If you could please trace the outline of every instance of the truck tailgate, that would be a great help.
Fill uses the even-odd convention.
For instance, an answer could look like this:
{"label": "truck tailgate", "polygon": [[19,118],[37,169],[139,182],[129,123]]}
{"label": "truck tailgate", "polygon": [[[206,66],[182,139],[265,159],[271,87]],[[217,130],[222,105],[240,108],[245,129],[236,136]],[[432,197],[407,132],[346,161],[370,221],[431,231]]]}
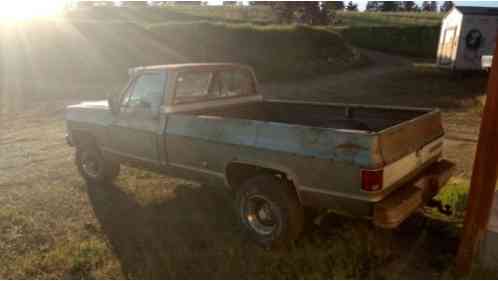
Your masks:
{"label": "truck tailgate", "polygon": [[432,110],[413,119],[400,123],[379,132],[379,150],[385,165],[392,163],[412,153],[416,153],[426,145],[443,136],[444,132],[441,119],[441,115],[439,110]]}

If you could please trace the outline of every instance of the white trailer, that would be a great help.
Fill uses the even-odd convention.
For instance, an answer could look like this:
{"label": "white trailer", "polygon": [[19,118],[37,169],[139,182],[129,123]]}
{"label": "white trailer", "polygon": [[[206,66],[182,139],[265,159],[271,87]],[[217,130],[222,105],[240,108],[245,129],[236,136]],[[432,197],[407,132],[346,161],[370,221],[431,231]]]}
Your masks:
{"label": "white trailer", "polygon": [[492,69],[491,68],[493,57],[493,55],[483,55],[481,59],[482,68],[486,70]]}
{"label": "white trailer", "polygon": [[498,28],[498,8],[461,6],[453,8],[445,17],[442,23],[437,56],[437,63],[439,67],[448,68],[454,70],[479,70],[483,69],[483,56],[485,62],[488,57],[493,55],[495,47],[496,35]]}

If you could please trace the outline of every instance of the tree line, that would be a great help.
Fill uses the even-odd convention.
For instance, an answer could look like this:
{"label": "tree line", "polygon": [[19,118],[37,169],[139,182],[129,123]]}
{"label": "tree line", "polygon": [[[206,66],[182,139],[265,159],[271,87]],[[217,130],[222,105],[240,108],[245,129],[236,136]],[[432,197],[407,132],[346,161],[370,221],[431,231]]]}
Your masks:
{"label": "tree line", "polygon": [[[279,23],[287,24],[288,23],[300,23],[314,25],[321,25],[334,24],[336,17],[336,12],[341,11],[358,12],[358,5],[349,0],[346,5],[344,1],[281,1],[277,2],[271,1],[250,1],[249,5],[267,5],[271,7]],[[438,8],[437,1],[423,1],[420,7],[413,1],[368,1],[366,7],[366,11],[373,12],[448,12],[454,5],[452,1],[446,1]]]}
{"label": "tree line", "polygon": [[453,1],[444,1],[442,5],[438,8],[437,1],[423,1],[420,7],[413,1],[368,1],[366,7],[366,11],[370,11],[377,12],[375,11],[390,12],[396,12],[400,11],[411,12],[447,12],[454,7]]}

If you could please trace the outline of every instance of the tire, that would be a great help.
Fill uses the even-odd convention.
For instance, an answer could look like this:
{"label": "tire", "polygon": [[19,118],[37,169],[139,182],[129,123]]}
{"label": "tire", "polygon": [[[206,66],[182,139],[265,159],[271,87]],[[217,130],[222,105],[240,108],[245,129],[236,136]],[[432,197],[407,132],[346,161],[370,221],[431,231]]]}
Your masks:
{"label": "tire", "polygon": [[236,200],[239,218],[242,225],[249,238],[264,247],[272,249],[287,246],[299,238],[304,226],[304,211],[292,186],[286,181],[278,178],[272,175],[260,175],[249,179],[243,183],[237,192]]}
{"label": "tire", "polygon": [[99,150],[95,145],[84,145],[76,148],[76,155],[75,159],[79,172],[85,180],[89,183],[110,183],[118,176],[120,171],[120,167],[119,163],[112,161],[104,159]]}

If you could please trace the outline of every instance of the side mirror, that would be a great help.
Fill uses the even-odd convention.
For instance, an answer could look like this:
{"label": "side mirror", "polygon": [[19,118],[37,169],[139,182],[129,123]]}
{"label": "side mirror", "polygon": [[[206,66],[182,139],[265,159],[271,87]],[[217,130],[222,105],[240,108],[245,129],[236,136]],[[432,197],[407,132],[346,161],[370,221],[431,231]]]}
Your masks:
{"label": "side mirror", "polygon": [[109,108],[111,112],[113,115],[117,115],[119,113],[120,109],[120,107],[118,103],[117,95],[113,94],[109,94],[107,99],[108,101]]}

